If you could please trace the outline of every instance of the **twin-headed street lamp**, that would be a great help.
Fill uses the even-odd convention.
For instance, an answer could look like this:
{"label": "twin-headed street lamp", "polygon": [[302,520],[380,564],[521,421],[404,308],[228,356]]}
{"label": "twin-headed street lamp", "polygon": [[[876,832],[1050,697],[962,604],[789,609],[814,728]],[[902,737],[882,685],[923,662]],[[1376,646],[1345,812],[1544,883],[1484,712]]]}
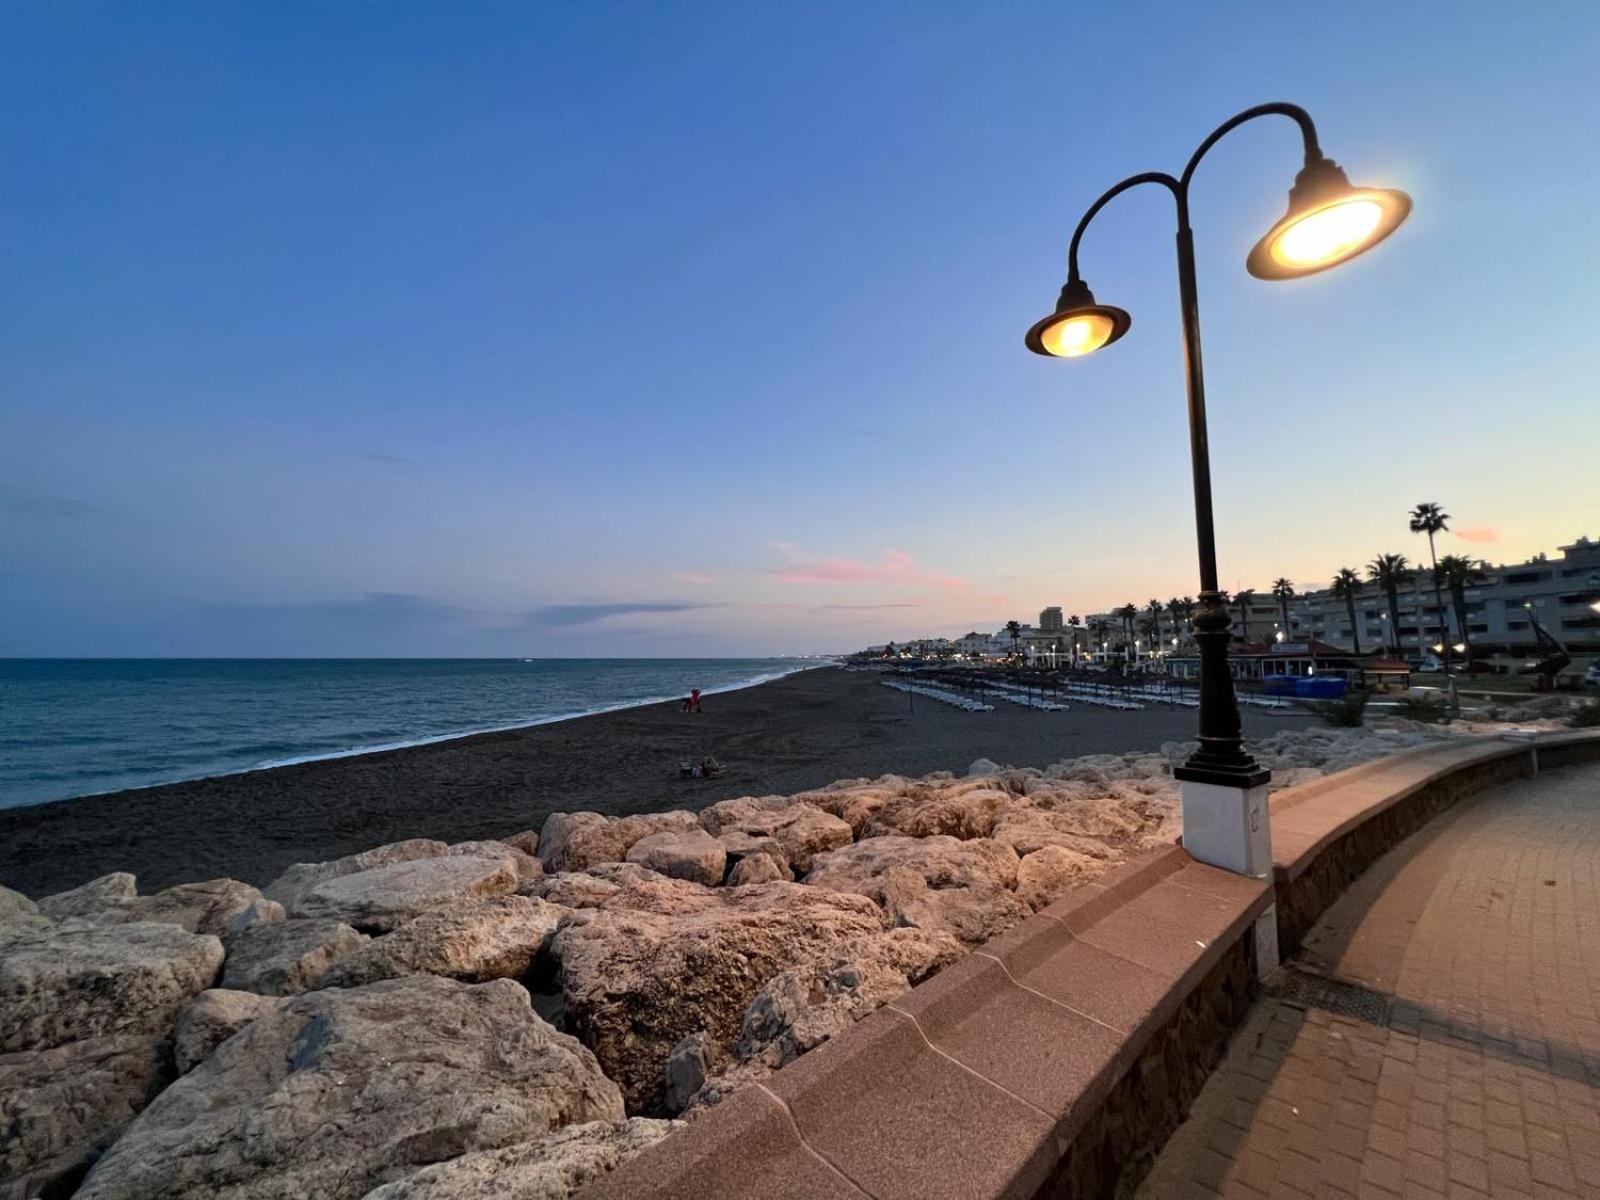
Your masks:
{"label": "twin-headed street lamp", "polygon": [[1371,248],[1395,230],[1411,211],[1411,199],[1400,191],[1353,187],[1342,169],[1322,154],[1310,114],[1293,104],[1271,103],[1245,110],[1222,124],[1201,143],[1178,178],[1162,172],[1139,173],[1113,186],[1091,205],[1077,225],[1069,247],[1068,276],[1053,313],[1034,324],[1025,337],[1027,348],[1041,355],[1070,358],[1089,354],[1123,337],[1132,319],[1122,308],[1099,304],[1078,272],[1079,243],[1090,221],[1114,196],[1144,183],[1160,184],[1171,192],[1176,204],[1178,276],[1184,345],[1201,590],[1192,629],[1201,658],[1198,750],[1174,773],[1184,784],[1185,845],[1199,858],[1251,874],[1269,871],[1264,804],[1268,773],[1244,748],[1238,707],[1227,661],[1231,620],[1218,588],[1193,241],[1189,218],[1189,188],[1197,165],[1216,142],[1239,125],[1261,116],[1282,115],[1298,123],[1304,142],[1304,164],[1289,192],[1288,210],[1254,246],[1245,260],[1248,273],[1265,280],[1297,278],[1336,266]]}

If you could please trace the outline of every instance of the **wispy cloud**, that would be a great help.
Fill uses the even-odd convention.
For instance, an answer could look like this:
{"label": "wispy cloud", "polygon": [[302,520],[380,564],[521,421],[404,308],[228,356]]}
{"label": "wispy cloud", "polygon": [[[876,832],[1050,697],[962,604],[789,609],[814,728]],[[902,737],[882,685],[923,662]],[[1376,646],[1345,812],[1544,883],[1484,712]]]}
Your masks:
{"label": "wispy cloud", "polygon": [[1454,535],[1462,540],[1474,543],[1495,543],[1502,540],[1502,532],[1495,527],[1483,526],[1459,528],[1451,531]]}
{"label": "wispy cloud", "polygon": [[67,518],[102,515],[101,509],[85,501],[64,497],[0,491],[0,508],[17,515]]}
{"label": "wispy cloud", "polygon": [[617,602],[613,603],[579,603],[541,606],[524,614],[522,625],[535,628],[568,628],[587,625],[616,617],[646,614],[670,614],[711,607],[705,604],[666,602]]}
{"label": "wispy cloud", "polygon": [[715,582],[715,578],[707,573],[696,571],[677,572],[673,577],[676,581],[694,585],[707,585]]}
{"label": "wispy cloud", "polygon": [[868,611],[917,608],[921,606],[915,603],[901,603],[869,604],[824,604],[816,607],[816,611]]}
{"label": "wispy cloud", "polygon": [[881,563],[872,564],[849,558],[812,559],[789,543],[776,543],[776,547],[787,560],[785,565],[767,570],[781,583],[791,584],[846,583],[876,584],[881,583],[931,585],[951,589],[967,588],[967,580],[930,571],[920,567],[910,554],[896,550],[889,550]]}

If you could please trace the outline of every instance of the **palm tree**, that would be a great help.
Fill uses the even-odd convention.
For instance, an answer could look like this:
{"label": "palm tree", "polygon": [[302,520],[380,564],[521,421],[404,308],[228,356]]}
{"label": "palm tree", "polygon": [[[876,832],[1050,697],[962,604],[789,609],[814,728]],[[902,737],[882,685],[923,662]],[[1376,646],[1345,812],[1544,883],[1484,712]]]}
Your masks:
{"label": "palm tree", "polygon": [[1398,624],[1398,587],[1410,577],[1408,560],[1401,554],[1384,554],[1375,558],[1367,567],[1369,578],[1379,583],[1385,593],[1389,607],[1389,623],[1392,648],[1397,657],[1401,653]]}
{"label": "palm tree", "polygon": [[1485,580],[1487,576],[1472,559],[1456,555],[1448,555],[1438,560],[1436,567],[1436,578],[1442,577],[1445,585],[1450,593],[1454,612],[1464,646],[1469,676],[1475,673],[1468,628],[1465,590],[1469,585]]}
{"label": "palm tree", "polygon": [[1071,648],[1071,665],[1076,666],[1078,659],[1078,648],[1080,643],[1079,632],[1082,626],[1082,620],[1079,615],[1075,614],[1068,617],[1066,624],[1071,634],[1070,644]]}
{"label": "palm tree", "polygon": [[1448,670],[1450,641],[1446,624],[1438,562],[1435,547],[1435,534],[1448,529],[1449,514],[1445,513],[1440,505],[1434,502],[1424,502],[1418,504],[1409,514],[1409,527],[1412,533],[1425,533],[1428,538],[1436,603],[1439,618],[1442,652]]}
{"label": "palm tree", "polygon": [[1272,595],[1278,600],[1281,618],[1281,629],[1286,640],[1290,635],[1290,626],[1288,604],[1297,594],[1293,585],[1286,577],[1280,577],[1273,582]]}
{"label": "palm tree", "polygon": [[1004,629],[1005,633],[1010,637],[1012,644],[1012,656],[1014,660],[1018,657],[1018,644],[1021,631],[1021,625],[1017,620],[1013,619],[1006,622]]}
{"label": "palm tree", "polygon": [[1166,609],[1171,619],[1172,625],[1173,640],[1175,644],[1181,638],[1184,631],[1184,626],[1183,622],[1185,614],[1184,601],[1175,597],[1168,600],[1166,604]]}
{"label": "palm tree", "polygon": [[1249,629],[1248,625],[1249,611],[1250,606],[1254,599],[1254,592],[1250,589],[1244,589],[1234,594],[1234,601],[1238,606],[1240,626],[1240,642],[1248,641]]}
{"label": "palm tree", "polygon": [[1341,568],[1332,581],[1332,591],[1345,601],[1351,628],[1354,646],[1354,652],[1358,657],[1362,653],[1361,649],[1355,603],[1361,587],[1361,581],[1356,571],[1350,568]]}
{"label": "palm tree", "polygon": [[1134,625],[1139,613],[1138,607],[1132,603],[1128,603],[1115,610],[1114,614],[1120,618],[1122,624],[1124,640],[1124,655],[1131,660],[1134,638]]}
{"label": "palm tree", "polygon": [[1097,618],[1089,621],[1087,627],[1091,640],[1091,644],[1098,647],[1101,653],[1104,653],[1111,628],[1110,624],[1102,618]]}
{"label": "palm tree", "polygon": [[1163,606],[1160,600],[1153,598],[1146,603],[1150,612],[1153,625],[1153,633],[1152,650],[1160,650],[1163,636],[1162,620]]}

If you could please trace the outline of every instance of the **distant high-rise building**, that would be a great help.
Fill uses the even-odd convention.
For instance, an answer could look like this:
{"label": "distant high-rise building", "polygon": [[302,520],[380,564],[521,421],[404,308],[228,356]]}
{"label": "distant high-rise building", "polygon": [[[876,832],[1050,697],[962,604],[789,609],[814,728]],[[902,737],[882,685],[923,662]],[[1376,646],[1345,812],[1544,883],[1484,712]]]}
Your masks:
{"label": "distant high-rise building", "polygon": [[1059,633],[1063,628],[1063,620],[1062,609],[1056,605],[1042,609],[1039,615],[1039,630],[1044,633]]}

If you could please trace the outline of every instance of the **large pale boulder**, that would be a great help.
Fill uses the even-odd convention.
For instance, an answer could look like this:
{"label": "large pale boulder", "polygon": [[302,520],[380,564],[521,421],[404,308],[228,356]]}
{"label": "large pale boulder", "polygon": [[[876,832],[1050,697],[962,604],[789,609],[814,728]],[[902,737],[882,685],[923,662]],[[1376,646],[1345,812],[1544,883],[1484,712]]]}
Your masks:
{"label": "large pale boulder", "polygon": [[39,910],[35,902],[19,892],[0,885],[0,922],[17,915],[39,915]]}
{"label": "large pale boulder", "polygon": [[539,859],[524,850],[505,841],[489,840],[476,840],[450,844],[449,853],[456,856],[469,855],[496,858],[509,854],[516,867],[520,888],[527,889],[543,877],[544,872]]}
{"label": "large pale boulder", "polygon": [[631,883],[666,878],[659,873],[637,863],[598,863],[581,871],[561,872],[543,877],[534,887],[531,894],[569,908],[586,908],[597,907]]}
{"label": "large pale boulder", "polygon": [[1023,857],[1018,869],[1017,897],[1033,911],[1039,911],[1072,889],[1094,880],[1107,871],[1114,863],[1106,857],[1085,855],[1064,845],[1046,845]]}
{"label": "large pale boulder", "polygon": [[1080,814],[1072,811],[1055,811],[1029,803],[1012,806],[999,821],[993,831],[993,840],[1011,847],[1018,855],[1026,857],[1047,846],[1062,847],[1085,857],[1107,859],[1116,858],[1116,851],[1103,839],[1085,832],[1086,827],[1093,826],[1095,822],[1086,822]]}
{"label": "large pale boulder", "polygon": [[350,987],[413,974],[434,974],[469,982],[482,982],[499,978],[520,978],[528,973],[541,952],[545,950],[560,920],[573,910],[536,898],[514,895],[462,902],[448,909],[423,914],[390,933],[341,956],[322,976],[317,987]]}
{"label": "large pale boulder", "polygon": [[780,881],[788,882],[793,878],[785,862],[767,852],[761,852],[740,857],[728,874],[727,882],[729,886],[740,887]]}
{"label": "large pale boulder", "polygon": [[501,856],[449,855],[404,861],[324,880],[303,893],[289,911],[294,917],[338,920],[365,932],[387,932],[423,913],[449,907],[463,899],[512,894],[520,879],[510,851]]}
{"label": "large pale boulder", "polygon": [[804,882],[812,886],[882,898],[882,878],[891,868],[906,867],[918,873],[933,888],[990,884],[1003,888],[1015,887],[1019,858],[1010,847],[989,839],[959,839],[945,834],[921,838],[890,835],[870,838],[818,856]]}
{"label": "large pale boulder", "polygon": [[0,1053],[51,1048],[74,1040],[120,1034],[168,1035],[183,1003],[215,981],[223,959],[223,946],[215,936],[191,934],[173,925],[141,922],[108,927],[80,920],[40,928],[11,923],[0,926]]}
{"label": "large pale boulder", "polygon": [[636,815],[617,819],[608,819],[593,813],[551,814],[541,833],[541,858],[546,871],[576,871],[599,863],[624,861],[629,847],[644,837],[661,832],[688,832],[700,826],[693,812],[672,810],[666,812]]}
{"label": "large pale boulder", "polygon": [[798,794],[794,800],[808,803],[845,821],[852,828],[853,836],[859,836],[872,818],[901,793],[896,787],[875,786],[833,788]]}
{"label": "large pale boulder", "polygon": [[403,1179],[371,1191],[362,1200],[566,1200],[586,1184],[614,1170],[619,1164],[681,1127],[683,1122],[645,1118],[633,1118],[617,1122],[595,1122],[570,1126],[549,1136],[495,1150],[478,1151],[427,1167]]}
{"label": "large pale boulder", "polygon": [[700,811],[698,818],[703,828],[714,836],[727,829],[736,828],[753,817],[758,818],[790,807],[796,802],[792,798],[780,795],[765,795],[740,797],[718,802],[708,806]]}
{"label": "large pale boulder", "polygon": [[762,807],[757,802],[760,797],[724,802],[730,807],[715,818],[709,818],[710,809],[701,815],[710,830],[723,839],[738,834],[759,841],[770,840],[780,847],[787,862],[798,874],[807,871],[816,855],[850,844],[854,834],[848,823],[809,804],[791,804],[775,808]]}
{"label": "large pale boulder", "polygon": [[914,868],[894,866],[877,880],[882,892],[882,905],[891,923],[931,932],[948,934],[966,946],[975,947],[1006,931],[1031,915],[1029,907],[1016,893],[995,883],[983,881],[968,884],[933,887]]}
{"label": "large pale boulder", "polygon": [[685,832],[664,832],[648,835],[633,844],[627,851],[626,860],[656,871],[668,877],[714,887],[722,881],[726,865],[727,852],[721,843],[702,829],[696,828]]}
{"label": "large pale boulder", "polygon": [[686,1035],[704,1029],[718,1045],[732,1047],[745,1009],[761,984],[781,970],[811,962],[842,941],[882,929],[881,914],[867,898],[782,882],[749,887],[708,889],[676,880],[653,880],[629,885],[597,909],[578,910],[558,930],[551,949],[558,961],[566,1019],[622,1088],[633,1112],[662,1111],[663,1065],[670,1051]]}
{"label": "large pale boulder", "polygon": [[999,817],[1012,799],[1007,792],[989,785],[989,780],[979,780],[980,786],[919,786],[887,803],[865,826],[861,836],[905,835],[919,838],[934,835],[949,835],[963,840],[990,836]]}
{"label": "large pale boulder", "polygon": [[229,941],[221,987],[272,996],[295,995],[313,988],[333,962],[367,944],[370,938],[342,922],[330,920],[298,919],[252,925]]}
{"label": "large pale boulder", "polygon": [[622,1099],[586,1049],[536,1016],[524,989],[507,979],[473,986],[424,974],[353,989],[325,989],[300,996],[249,1023],[157,1098],[92,1169],[76,1200],[162,1200],[212,1195],[233,1200],[356,1200],[423,1167],[470,1153],[524,1143],[568,1125],[623,1119]]}
{"label": "large pale boulder", "polygon": [[966,953],[966,949],[949,934],[910,928],[898,928],[846,941],[813,963],[779,972],[759,989],[744,1014],[733,1061],[713,1075],[702,1046],[689,1038],[675,1050],[681,1078],[674,1080],[672,1060],[668,1065],[668,1099],[678,1101],[678,1108],[715,1105],[739,1088],[761,1078],[836,1035]]}
{"label": "large pale boulder", "polygon": [[50,1049],[0,1054],[0,1196],[7,1200],[27,1200],[42,1196],[67,1196],[89,1166],[171,1079],[163,1037],[132,1033],[76,1040]]}
{"label": "large pale boulder", "polygon": [[252,1021],[287,1002],[287,998],[262,996],[255,993],[224,989],[207,989],[194,998],[180,1013],[173,1035],[173,1057],[179,1074],[187,1073],[224,1041]]}
{"label": "large pale boulder", "polygon": [[194,933],[224,936],[235,919],[262,899],[261,891],[252,886],[236,880],[222,878],[196,883],[175,885],[149,896],[136,898],[130,905],[135,920],[171,923]]}
{"label": "large pale boulder", "polygon": [[281,922],[286,919],[286,910],[279,902],[263,898],[254,901],[236,914],[229,921],[226,929],[221,935],[226,945],[254,926]]}
{"label": "large pale boulder", "polygon": [[37,907],[42,914],[56,920],[65,920],[70,918],[95,919],[107,910],[120,911],[122,902],[133,899],[137,895],[136,876],[126,872],[115,872],[97,878],[70,890],[48,896],[39,901]]}
{"label": "large pale boulder", "polygon": [[450,852],[447,843],[429,839],[411,839],[381,846],[326,862],[293,864],[278,878],[263,889],[264,897],[278,902],[292,913],[303,895],[318,884],[330,879],[397,863],[442,856]]}

